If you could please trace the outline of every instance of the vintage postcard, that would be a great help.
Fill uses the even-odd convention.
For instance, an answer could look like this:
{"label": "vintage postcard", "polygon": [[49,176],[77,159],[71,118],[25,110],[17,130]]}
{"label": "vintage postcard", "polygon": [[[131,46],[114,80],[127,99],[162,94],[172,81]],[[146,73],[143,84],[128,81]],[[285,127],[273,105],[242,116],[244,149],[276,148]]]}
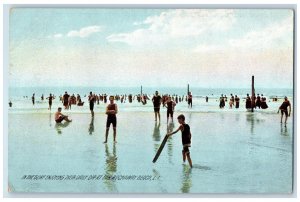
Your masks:
{"label": "vintage postcard", "polygon": [[230,9],[120,8],[12,8],[9,12],[9,37],[8,96],[6,104],[8,108],[8,164],[8,192],[13,193],[110,193],[157,194],[191,193],[204,194],[289,194],[293,192],[294,120],[294,9]]}

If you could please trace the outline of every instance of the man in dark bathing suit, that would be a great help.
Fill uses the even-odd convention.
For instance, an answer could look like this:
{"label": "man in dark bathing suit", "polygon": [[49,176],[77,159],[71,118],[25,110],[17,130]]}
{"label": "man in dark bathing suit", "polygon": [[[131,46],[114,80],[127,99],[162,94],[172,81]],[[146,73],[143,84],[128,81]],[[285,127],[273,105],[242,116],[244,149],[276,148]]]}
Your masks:
{"label": "man in dark bathing suit", "polygon": [[[287,97],[286,98],[285,96],[284,101],[280,107],[279,106],[278,112],[278,114],[280,109],[281,113],[281,122],[279,123],[282,123],[283,116],[285,113],[285,126],[286,128],[286,124],[288,116],[290,116],[291,112],[291,105]],[[289,107],[289,113],[287,109],[287,108]]]}
{"label": "man in dark bathing suit", "polygon": [[118,112],[118,108],[117,104],[114,103],[114,97],[112,96],[109,97],[110,103],[107,107],[106,110],[107,117],[106,128],[105,140],[104,143],[108,143],[107,142],[109,131],[110,126],[112,123],[113,127],[114,135],[113,133],[114,139],[114,143],[116,143],[116,135],[117,119],[116,115]]}
{"label": "man in dark bathing suit", "polygon": [[67,90],[63,96],[63,104],[66,110],[67,109],[70,107],[68,107],[69,101],[69,94],[67,92]]}
{"label": "man in dark bathing suit", "polygon": [[92,93],[91,91],[88,97],[89,105],[91,113],[91,116],[94,117],[94,113],[93,108],[94,110],[95,97]]}
{"label": "man in dark bathing suit", "polygon": [[34,106],[35,104],[35,93],[33,93],[32,98],[32,102]]}
{"label": "man in dark bathing suit", "polygon": [[49,96],[50,97],[45,98],[48,99],[49,106],[48,110],[52,111],[51,110],[52,104],[52,100],[56,98],[53,96],[52,96],[51,92]]}
{"label": "man in dark bathing suit", "polygon": [[174,109],[176,105],[177,104],[173,101],[172,101],[170,96],[169,95],[168,100],[166,103],[167,113],[167,124],[169,120],[169,118],[170,116],[173,123],[173,119]]}
{"label": "man in dark bathing suit", "polygon": [[192,108],[192,95],[190,91],[188,94],[187,102],[188,100],[188,107]]}
{"label": "man in dark bathing suit", "polygon": [[154,108],[155,116],[155,121],[157,121],[157,115],[158,117],[160,122],[160,107],[162,99],[157,90],[155,93],[155,94],[152,99],[153,104]]}

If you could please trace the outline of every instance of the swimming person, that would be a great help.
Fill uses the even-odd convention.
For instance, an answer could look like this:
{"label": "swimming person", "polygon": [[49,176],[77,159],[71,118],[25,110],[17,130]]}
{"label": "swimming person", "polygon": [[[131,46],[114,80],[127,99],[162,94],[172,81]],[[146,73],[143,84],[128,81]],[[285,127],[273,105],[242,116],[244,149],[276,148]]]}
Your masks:
{"label": "swimming person", "polygon": [[114,143],[116,143],[116,135],[117,119],[116,114],[118,113],[118,109],[117,104],[114,103],[114,97],[112,96],[109,97],[110,103],[107,107],[106,110],[107,117],[106,128],[106,132],[105,139],[104,143],[107,143],[108,133],[109,135],[109,130],[111,123],[113,126],[114,135],[113,133],[114,139]]}
{"label": "swimming person", "polygon": [[91,91],[88,97],[89,105],[89,107],[91,112],[91,116],[94,117],[94,113],[93,108],[94,110],[95,97],[92,93]]}
{"label": "swimming person", "polygon": [[53,96],[52,96],[51,92],[49,96],[50,97],[45,98],[48,99],[48,103],[49,105],[48,110],[52,111],[51,110],[52,104],[52,100],[56,98]]}
{"label": "swimming person", "polygon": [[73,121],[67,117],[69,116],[66,116],[61,113],[62,109],[63,108],[59,107],[57,112],[55,114],[55,119],[56,123],[60,123],[64,120],[68,122],[69,122]]}
{"label": "swimming person", "polygon": [[185,123],[185,118],[183,114],[182,114],[177,117],[179,118],[177,118],[180,125],[178,129],[176,131],[167,134],[169,137],[179,131],[183,132],[182,133],[182,142],[183,148],[182,152],[183,158],[183,162],[185,162],[187,158],[189,163],[189,164],[192,169],[192,161],[190,155],[189,147],[191,146],[191,134],[189,125]]}
{"label": "swimming person", "polygon": [[192,95],[190,91],[188,94],[187,102],[188,100],[188,107],[192,108]]}
{"label": "swimming person", "polygon": [[[286,125],[286,124],[288,116],[290,116],[291,112],[291,105],[287,97],[284,97],[284,101],[281,105],[278,110],[278,114],[280,109],[281,113],[281,122],[279,123],[282,123],[283,116],[285,113],[285,127]],[[287,108],[289,107],[289,113],[287,109]]]}
{"label": "swimming person", "polygon": [[152,99],[153,104],[154,108],[155,116],[155,121],[157,121],[157,115],[158,117],[160,122],[160,107],[162,99],[157,90],[155,93],[155,94]]}
{"label": "swimming person", "polygon": [[176,105],[177,104],[173,101],[172,101],[170,96],[169,95],[168,100],[166,103],[167,111],[167,124],[169,120],[169,116],[171,119],[173,123],[173,119],[174,109]]}

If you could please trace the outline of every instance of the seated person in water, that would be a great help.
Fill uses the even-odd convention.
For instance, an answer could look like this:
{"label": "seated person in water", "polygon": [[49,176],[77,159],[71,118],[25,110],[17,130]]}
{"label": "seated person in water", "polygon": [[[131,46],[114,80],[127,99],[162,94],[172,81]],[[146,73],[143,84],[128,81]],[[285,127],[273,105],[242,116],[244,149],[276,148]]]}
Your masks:
{"label": "seated person in water", "polygon": [[73,121],[67,117],[69,116],[64,115],[61,113],[62,109],[63,108],[59,107],[57,112],[55,114],[55,119],[56,123],[60,123],[64,120],[68,122],[69,122]]}

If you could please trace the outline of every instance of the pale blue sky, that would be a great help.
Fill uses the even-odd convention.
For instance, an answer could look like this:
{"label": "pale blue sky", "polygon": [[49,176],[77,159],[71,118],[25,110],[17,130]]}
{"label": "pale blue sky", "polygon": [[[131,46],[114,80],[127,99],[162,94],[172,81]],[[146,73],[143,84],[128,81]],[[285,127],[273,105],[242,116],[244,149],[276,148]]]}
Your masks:
{"label": "pale blue sky", "polygon": [[[10,10],[10,84],[14,86],[37,86],[66,85],[101,86],[120,85],[133,86],[142,84],[146,86],[155,86],[159,85],[180,87],[190,83],[200,87],[247,87],[252,74],[262,79],[257,83],[261,87],[292,87],[293,69],[292,63],[293,29],[293,14],[291,10],[278,9],[226,10],[188,10],[158,9],[48,9],[19,9]],[[237,77],[233,82],[232,76]]]}

